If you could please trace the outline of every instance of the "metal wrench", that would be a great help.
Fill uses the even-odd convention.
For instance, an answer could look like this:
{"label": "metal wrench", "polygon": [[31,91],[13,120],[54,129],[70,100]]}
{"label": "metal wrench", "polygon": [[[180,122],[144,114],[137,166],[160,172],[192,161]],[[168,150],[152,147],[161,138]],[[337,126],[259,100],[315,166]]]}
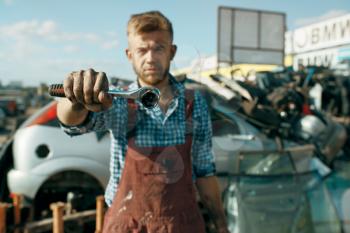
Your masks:
{"label": "metal wrench", "polygon": [[[140,101],[145,108],[149,108],[150,109],[156,107],[158,104],[160,96],[160,92],[159,89],[150,87],[142,87],[140,88],[135,90],[131,90],[125,91],[114,89],[109,89],[107,92],[108,94],[119,97],[130,99],[134,99]],[[51,96],[60,97],[65,97],[63,86],[63,84],[53,84],[49,86],[49,91],[48,91]]]}

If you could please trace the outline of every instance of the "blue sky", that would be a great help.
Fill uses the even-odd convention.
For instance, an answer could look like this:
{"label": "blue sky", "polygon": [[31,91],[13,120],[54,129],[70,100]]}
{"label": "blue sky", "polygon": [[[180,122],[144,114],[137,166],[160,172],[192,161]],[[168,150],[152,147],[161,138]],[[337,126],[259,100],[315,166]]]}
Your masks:
{"label": "blue sky", "polygon": [[131,0],[127,1],[115,0],[84,0],[0,0],[0,79],[3,84],[13,81],[22,81],[24,85],[36,85],[42,82],[48,83],[61,82],[69,72],[92,67],[106,72],[108,76],[116,76],[131,79],[135,78],[132,69],[125,56],[124,51],[127,45],[126,36],[126,24],[131,14],[149,10],[161,10],[173,23],[175,34],[175,42],[178,46],[178,52],[171,68],[181,68],[189,65],[190,61],[196,58],[214,55],[216,51],[217,19],[217,10],[219,6],[237,7],[284,12],[287,17],[287,26],[288,30],[319,21],[325,18],[350,13],[350,0],[256,0],[145,0],[141,1]]}

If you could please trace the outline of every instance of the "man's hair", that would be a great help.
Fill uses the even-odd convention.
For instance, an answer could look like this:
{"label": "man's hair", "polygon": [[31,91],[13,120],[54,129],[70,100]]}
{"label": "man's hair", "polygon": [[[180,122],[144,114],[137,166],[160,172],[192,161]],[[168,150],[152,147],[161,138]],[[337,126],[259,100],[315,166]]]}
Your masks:
{"label": "man's hair", "polygon": [[129,37],[129,34],[133,32],[138,33],[145,33],[157,31],[168,31],[171,37],[171,41],[173,38],[173,29],[172,24],[169,19],[164,16],[161,12],[157,11],[149,11],[147,12],[131,15],[131,16],[128,22],[127,30],[127,34]]}

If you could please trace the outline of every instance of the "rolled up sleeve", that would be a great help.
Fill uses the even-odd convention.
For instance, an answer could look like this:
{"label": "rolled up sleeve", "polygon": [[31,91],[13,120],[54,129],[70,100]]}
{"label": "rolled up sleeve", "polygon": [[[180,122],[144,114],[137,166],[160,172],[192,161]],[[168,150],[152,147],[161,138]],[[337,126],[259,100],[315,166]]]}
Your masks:
{"label": "rolled up sleeve", "polygon": [[108,130],[109,119],[111,114],[110,111],[112,110],[106,110],[108,111],[98,112],[89,112],[86,119],[85,120],[82,124],[74,126],[70,126],[64,125],[61,121],[60,123],[61,127],[65,133],[66,133],[71,136],[75,136],[87,133],[94,131],[98,132],[99,131],[104,131]]}

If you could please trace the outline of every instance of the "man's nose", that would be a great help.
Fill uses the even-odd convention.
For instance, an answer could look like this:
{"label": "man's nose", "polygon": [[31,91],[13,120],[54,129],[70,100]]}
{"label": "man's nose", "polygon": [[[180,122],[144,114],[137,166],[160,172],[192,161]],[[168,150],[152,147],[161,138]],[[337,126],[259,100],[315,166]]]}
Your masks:
{"label": "man's nose", "polygon": [[155,51],[151,50],[149,50],[146,54],[146,60],[147,62],[151,62],[155,61],[156,57]]}

